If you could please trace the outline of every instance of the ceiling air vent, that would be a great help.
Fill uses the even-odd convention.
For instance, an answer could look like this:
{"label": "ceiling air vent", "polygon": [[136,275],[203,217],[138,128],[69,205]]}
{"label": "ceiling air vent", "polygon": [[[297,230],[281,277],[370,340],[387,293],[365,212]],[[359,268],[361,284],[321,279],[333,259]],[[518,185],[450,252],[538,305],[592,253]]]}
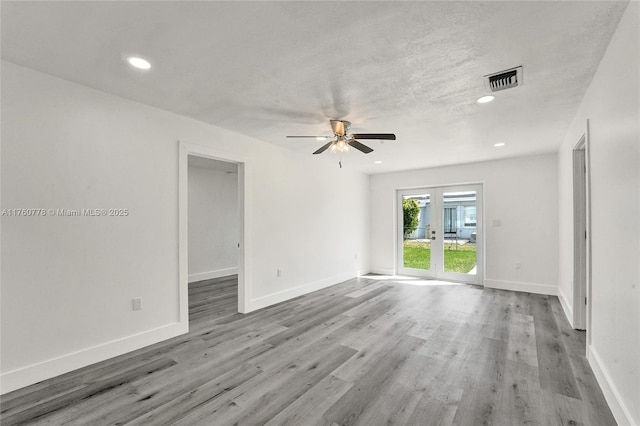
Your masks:
{"label": "ceiling air vent", "polygon": [[485,84],[488,90],[493,92],[512,88],[523,85],[522,76],[522,66],[484,76]]}

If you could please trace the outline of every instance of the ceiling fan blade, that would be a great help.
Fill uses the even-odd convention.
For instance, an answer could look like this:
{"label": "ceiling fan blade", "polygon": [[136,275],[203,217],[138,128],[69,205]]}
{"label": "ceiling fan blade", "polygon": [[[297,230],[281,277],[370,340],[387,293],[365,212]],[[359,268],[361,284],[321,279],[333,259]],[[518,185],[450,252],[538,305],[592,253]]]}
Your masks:
{"label": "ceiling fan blade", "polygon": [[351,134],[351,138],[352,137],[356,139],[367,139],[388,140],[396,140],[396,138],[395,134],[379,134],[369,133],[366,133],[362,134]]}
{"label": "ceiling fan blade", "polygon": [[334,142],[335,141],[331,141],[324,145],[314,152],[312,153],[315,154],[319,154],[327,150]]}
{"label": "ceiling fan blade", "polygon": [[354,139],[350,139],[347,143],[354,148],[366,154],[367,154],[373,151],[373,149],[365,145]]}
{"label": "ceiling fan blade", "polygon": [[324,139],[328,139],[331,137],[329,136],[286,136],[286,138],[312,138],[320,140]]}

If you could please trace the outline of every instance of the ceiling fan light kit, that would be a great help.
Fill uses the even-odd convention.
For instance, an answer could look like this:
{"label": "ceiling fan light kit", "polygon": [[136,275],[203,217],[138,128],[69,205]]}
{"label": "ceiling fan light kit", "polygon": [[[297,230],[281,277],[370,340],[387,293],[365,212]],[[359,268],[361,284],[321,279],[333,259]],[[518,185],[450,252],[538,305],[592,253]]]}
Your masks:
{"label": "ceiling fan light kit", "polygon": [[[331,127],[335,137],[312,153],[315,154],[320,154],[328,149],[334,153],[348,153],[350,146],[366,154],[373,152],[373,149],[361,143],[356,139],[383,140],[396,140],[395,134],[379,133],[368,133],[350,134],[348,133],[351,126],[351,122],[344,120],[330,120]],[[318,140],[325,140],[330,138],[323,136],[287,136],[287,138],[315,138]],[[342,167],[341,161],[339,161],[340,167]]]}
{"label": "ceiling fan light kit", "polygon": [[349,150],[349,146],[347,142],[344,137],[339,137],[337,141],[333,142],[331,146],[330,147],[330,151],[333,152],[348,152]]}

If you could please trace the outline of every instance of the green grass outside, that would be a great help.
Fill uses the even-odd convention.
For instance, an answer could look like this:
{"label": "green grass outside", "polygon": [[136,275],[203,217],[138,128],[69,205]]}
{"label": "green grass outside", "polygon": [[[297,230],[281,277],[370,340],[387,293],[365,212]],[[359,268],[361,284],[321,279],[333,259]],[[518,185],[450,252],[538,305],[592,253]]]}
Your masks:
{"label": "green grass outside", "polygon": [[[476,248],[474,244],[458,245],[456,249],[456,243],[445,243],[445,254],[444,258],[445,268],[445,272],[450,272],[467,273],[475,267],[476,263]],[[430,242],[419,242],[406,240],[404,243],[404,267],[408,268],[423,269],[429,269],[430,261]]]}

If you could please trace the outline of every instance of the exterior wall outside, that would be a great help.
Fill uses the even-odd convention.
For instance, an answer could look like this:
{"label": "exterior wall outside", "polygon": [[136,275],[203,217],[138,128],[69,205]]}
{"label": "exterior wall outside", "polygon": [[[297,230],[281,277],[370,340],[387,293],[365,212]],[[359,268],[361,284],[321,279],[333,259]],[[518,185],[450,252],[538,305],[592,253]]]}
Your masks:
{"label": "exterior wall outside", "polygon": [[[475,206],[475,201],[468,201],[464,202],[444,202],[444,208],[456,208],[456,235],[458,239],[469,240],[472,233],[476,232],[476,226],[465,226],[465,207],[470,207]],[[451,236],[448,237],[451,239]]]}
{"label": "exterior wall outside", "polygon": [[[457,238],[467,240],[471,239],[471,234],[476,232],[476,226],[465,226],[465,213],[464,208],[467,207],[475,206],[475,201],[460,201],[458,202],[444,202],[444,208],[457,208],[456,215],[458,225],[457,228]],[[432,226],[430,212],[431,208],[430,204],[420,206],[419,224],[415,231],[409,235],[408,239],[428,239],[430,238]]]}
{"label": "exterior wall outside", "polygon": [[420,217],[418,227],[410,236],[409,234],[409,239],[426,239],[430,234],[430,205],[425,205],[420,208]]}

